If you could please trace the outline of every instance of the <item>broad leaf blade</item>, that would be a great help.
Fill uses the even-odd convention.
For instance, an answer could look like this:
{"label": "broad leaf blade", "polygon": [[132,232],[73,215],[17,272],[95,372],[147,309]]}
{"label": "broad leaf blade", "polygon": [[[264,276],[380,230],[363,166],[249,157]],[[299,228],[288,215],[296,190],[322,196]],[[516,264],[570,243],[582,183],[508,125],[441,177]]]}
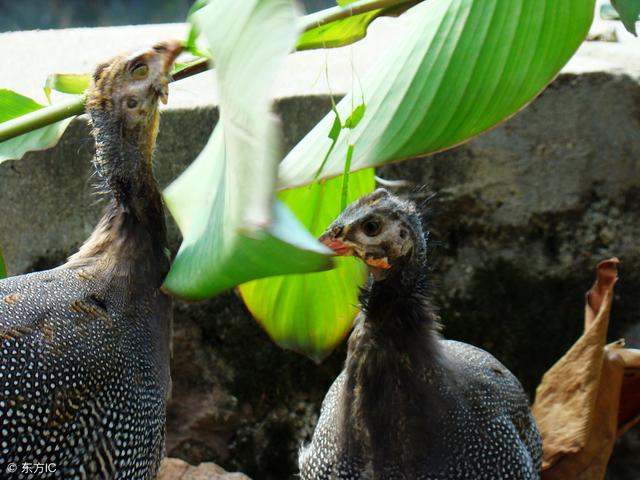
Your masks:
{"label": "broad leaf blade", "polygon": [[640,14],[640,0],[611,0],[611,3],[618,13],[626,29],[632,34],[637,36],[636,27],[636,23]]}
{"label": "broad leaf blade", "polygon": [[366,110],[366,106],[363,102],[362,104],[358,105],[349,116],[345,122],[344,128],[352,129],[356,128],[359,123],[363,117]]}
{"label": "broad leaf blade", "polygon": [[[56,144],[73,118],[73,117],[61,121],[5,141],[0,142],[0,163],[8,160],[21,158],[26,152],[36,150],[41,150],[49,148]],[[5,122],[40,109],[44,108],[44,106],[27,97],[6,89],[0,89],[0,123]]]}
{"label": "broad leaf blade", "polygon": [[279,68],[294,44],[296,36],[294,11],[290,0],[217,0],[198,10],[191,16],[208,43],[215,58],[220,101],[220,120],[204,150],[192,165],[165,192],[166,203],[183,233],[184,241],[165,282],[165,288],[180,297],[195,300],[209,297],[237,284],[263,276],[321,270],[330,267],[329,251],[308,233],[283,204],[276,202],[273,196],[278,158],[276,126],[271,114],[269,94]]}
{"label": "broad leaf blade", "polygon": [[[367,110],[357,127],[352,130],[350,139],[341,136],[322,170],[322,177],[341,175],[349,142],[355,145],[352,170],[381,165],[388,162],[416,157],[450,148],[490,128],[523,108],[553,79],[584,39],[592,22],[594,0],[542,0],[534,2],[527,0],[430,0],[418,4],[401,17],[408,25],[399,45],[387,52],[362,81],[362,90]],[[335,118],[331,112],[290,152],[280,166],[280,186],[286,188],[311,182],[318,169],[318,165],[331,143],[325,136]],[[356,100],[349,94],[338,105],[339,114],[346,119],[354,102],[361,100],[359,91]]]}
{"label": "broad leaf blade", "polygon": [[[331,271],[301,275],[292,275],[267,278],[243,284],[239,288],[245,303],[254,316],[280,346],[303,352],[318,362],[322,360],[347,333],[357,312],[358,288],[366,278],[366,268],[362,262],[352,257],[340,257],[335,259],[337,268]],[[314,236],[318,237],[340,212],[339,205],[343,179],[335,178],[330,180],[282,192],[278,196],[295,214]],[[369,169],[350,175],[349,203],[373,190],[375,185],[373,170]]]}

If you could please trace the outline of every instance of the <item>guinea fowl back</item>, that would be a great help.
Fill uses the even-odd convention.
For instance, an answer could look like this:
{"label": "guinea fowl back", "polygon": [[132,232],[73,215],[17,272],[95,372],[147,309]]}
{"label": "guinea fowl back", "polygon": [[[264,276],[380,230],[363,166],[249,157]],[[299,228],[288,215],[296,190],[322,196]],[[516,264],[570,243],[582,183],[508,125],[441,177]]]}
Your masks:
{"label": "guinea fowl back", "polygon": [[[170,386],[169,365],[171,302],[159,289],[169,267],[162,202],[151,171],[151,158],[158,126],[158,99],[166,99],[169,70],[181,48],[177,42],[167,42],[130,57],[117,57],[97,68],[87,106],[96,142],[95,167],[110,199],[102,219],[87,242],[66,264],[52,270],[4,279],[0,284],[0,466],[17,465],[18,470],[7,478],[112,479],[154,479],[164,451],[165,407]],[[28,465],[47,464],[50,471],[34,476]]]}
{"label": "guinea fowl back", "polygon": [[361,293],[361,310],[350,338],[345,368],[326,396],[312,441],[301,450],[299,461],[302,479],[370,479],[492,480],[512,478],[530,480],[538,478],[541,458],[540,438],[528,405],[528,400],[516,378],[490,354],[469,345],[442,339],[429,297],[426,261],[426,239],[416,207],[382,190],[378,190],[348,207],[320,238],[339,255],[356,255],[369,266],[371,277]]}

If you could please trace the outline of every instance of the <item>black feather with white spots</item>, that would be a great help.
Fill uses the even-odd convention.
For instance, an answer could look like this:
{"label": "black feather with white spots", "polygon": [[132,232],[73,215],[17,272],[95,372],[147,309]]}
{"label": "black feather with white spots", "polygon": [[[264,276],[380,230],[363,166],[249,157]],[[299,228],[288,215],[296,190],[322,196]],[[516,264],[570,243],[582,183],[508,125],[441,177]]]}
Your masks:
{"label": "black feather with white spots", "polygon": [[[105,285],[101,277],[89,278],[81,270],[58,269],[0,280],[0,468],[4,473],[11,463],[18,465],[18,472],[0,477],[14,479],[153,479],[163,453],[165,421],[165,402],[169,387],[169,374],[165,359],[158,358],[168,349],[167,339],[161,340],[157,332],[167,332],[170,325],[170,301],[156,291],[130,291],[126,283]],[[55,464],[56,471],[47,474],[22,472],[22,464]]]}

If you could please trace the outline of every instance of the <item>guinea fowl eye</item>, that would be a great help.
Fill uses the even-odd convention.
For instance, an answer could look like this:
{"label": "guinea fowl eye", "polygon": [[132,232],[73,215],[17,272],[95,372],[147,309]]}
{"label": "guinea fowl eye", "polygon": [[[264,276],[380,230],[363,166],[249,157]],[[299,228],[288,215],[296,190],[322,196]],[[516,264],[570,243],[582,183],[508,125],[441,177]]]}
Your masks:
{"label": "guinea fowl eye", "polygon": [[367,220],[362,226],[363,232],[368,236],[372,237],[377,235],[380,231],[381,226],[379,222],[372,220]]}
{"label": "guinea fowl eye", "polygon": [[135,108],[138,106],[138,102],[136,98],[132,97],[128,97],[126,101],[126,106],[131,109]]}
{"label": "guinea fowl eye", "polygon": [[143,63],[138,63],[140,64],[136,64],[132,70],[132,78],[136,80],[140,80],[146,78],[148,71],[149,70],[147,65]]}

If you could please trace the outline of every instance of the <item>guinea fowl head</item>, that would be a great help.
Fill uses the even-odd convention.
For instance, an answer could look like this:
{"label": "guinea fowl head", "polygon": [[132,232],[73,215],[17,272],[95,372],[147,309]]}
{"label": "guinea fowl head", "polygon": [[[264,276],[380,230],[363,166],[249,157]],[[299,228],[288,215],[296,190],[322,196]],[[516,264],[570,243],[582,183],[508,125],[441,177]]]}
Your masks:
{"label": "guinea fowl head", "polygon": [[329,247],[339,256],[353,255],[363,260],[368,266],[375,280],[382,280],[394,273],[408,273],[412,266],[422,268],[426,258],[426,240],[419,211],[413,203],[403,200],[384,189],[378,189],[348,206],[320,237],[320,241]]}
{"label": "guinea fowl head", "polygon": [[152,180],[150,161],[158,129],[159,120],[158,101],[167,102],[171,68],[174,61],[182,50],[182,44],[178,40],[159,43],[148,49],[126,56],[118,56],[98,66],[93,75],[93,83],[89,93],[86,105],[96,139],[96,153],[95,162],[98,172],[119,201],[123,201],[131,194],[136,195],[139,185]]}

